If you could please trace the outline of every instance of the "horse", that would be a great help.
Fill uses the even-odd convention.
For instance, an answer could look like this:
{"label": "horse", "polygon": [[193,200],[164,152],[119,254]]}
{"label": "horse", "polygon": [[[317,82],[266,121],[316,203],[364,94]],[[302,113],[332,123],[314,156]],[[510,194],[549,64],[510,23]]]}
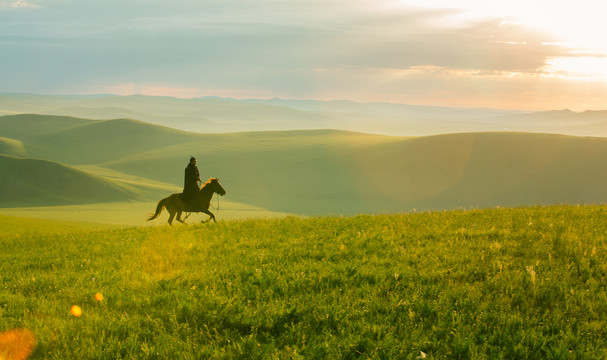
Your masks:
{"label": "horse", "polygon": [[202,212],[208,214],[210,217],[205,222],[212,220],[216,222],[215,216],[209,209],[210,204],[213,194],[216,193],[222,196],[226,194],[226,192],[221,185],[218,178],[211,178],[203,184],[196,195],[196,199],[195,204],[198,206],[193,206],[184,202],[179,193],[173,194],[159,201],[154,214],[148,218],[148,221],[155,219],[159,216],[163,209],[166,208],[170,215],[168,221],[169,225],[172,225],[173,220],[177,214],[176,220],[182,223],[186,223],[181,218],[182,212]]}

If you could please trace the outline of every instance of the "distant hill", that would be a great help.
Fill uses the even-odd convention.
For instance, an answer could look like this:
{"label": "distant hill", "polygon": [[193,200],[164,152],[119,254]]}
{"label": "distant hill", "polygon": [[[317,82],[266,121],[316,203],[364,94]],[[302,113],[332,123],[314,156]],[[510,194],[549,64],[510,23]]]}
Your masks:
{"label": "distant hill", "polygon": [[[531,133],[470,133],[411,138],[390,137],[335,131],[294,131],[290,132],[247,133],[216,135],[200,144],[204,157],[199,157],[199,166],[204,177],[219,176],[236,201],[253,204],[277,211],[311,214],[347,214],[439,209],[547,204],[607,203],[607,187],[603,184],[607,176],[607,139]],[[110,162],[103,165],[116,170],[171,183],[180,183],[184,165],[183,155],[195,142]]]}
{"label": "distant hill", "polygon": [[329,115],[307,111],[302,111],[288,107],[252,103],[220,98],[181,99],[169,97],[100,95],[96,96],[56,96],[25,94],[0,94],[0,114],[33,113],[49,115],[66,115],[94,119],[105,119],[131,117],[151,123],[188,131],[208,133],[262,130],[282,130],[332,127],[334,120]]}
{"label": "distant hill", "polygon": [[[607,138],[512,132],[462,133],[420,137],[383,136],[335,130],[313,130],[196,134],[127,119],[109,120],[92,120],[33,115],[0,117],[0,134],[10,133],[13,148],[22,147],[28,156],[78,167],[84,174],[122,187],[128,185],[136,194],[120,192],[120,200],[165,195],[183,185],[183,171],[191,154],[197,157],[202,178],[219,177],[232,201],[280,212],[314,215],[394,212],[418,210],[549,204],[607,203],[607,187],[603,184],[607,176]],[[32,176],[25,172],[29,167],[15,167],[9,174],[22,176],[7,183],[23,182],[25,186],[46,186],[38,183],[31,185]],[[34,132],[19,132],[16,123],[24,121]],[[6,182],[7,175],[0,172],[0,179]],[[49,196],[48,203],[60,201]],[[96,197],[85,201],[94,202]]]}
{"label": "distant hill", "polygon": [[369,184],[373,184],[374,191],[366,193],[370,201],[383,197],[392,200],[389,205],[376,201],[380,208],[397,210],[396,203],[406,204],[406,208],[431,209],[451,209],[461,207],[480,207],[561,204],[598,203],[607,202],[607,188],[604,181],[607,175],[607,164],[604,160],[607,153],[607,138],[586,138],[545,134],[521,133],[469,133],[423,137],[377,147],[355,154],[351,158],[356,167],[370,169],[361,173]]}
{"label": "distant hill", "polygon": [[228,98],[210,97],[187,99],[135,95],[131,96],[102,95],[86,96],[57,96],[26,94],[0,94],[0,115],[31,113],[51,115],[68,115],[91,119],[132,118],[150,123],[193,132],[206,133],[217,133],[259,131],[277,131],[311,129],[336,129],[349,131],[407,136],[416,136],[438,134],[448,132],[485,131],[503,130],[506,125],[492,121],[503,116],[520,114],[522,112],[490,109],[473,109],[382,103],[360,103],[349,101],[288,100],[274,99],[267,100],[253,99],[241,100]]}
{"label": "distant hill", "polygon": [[131,119],[91,120],[71,117],[29,114],[22,115],[12,115],[0,117],[0,133],[5,134],[22,142],[28,150],[30,156],[72,164],[91,164],[115,159],[149,150],[186,142],[196,135],[173,129],[154,125]]}
{"label": "distant hill", "polygon": [[0,129],[2,136],[18,139],[24,139],[35,138],[38,136],[62,131],[85,124],[93,122],[92,120],[85,119],[68,116],[55,116],[32,114],[20,114],[18,115],[10,115],[0,117]]}
{"label": "distant hill", "polygon": [[575,112],[568,109],[560,110],[538,112],[509,116],[505,116],[496,120],[504,124],[504,128],[513,131],[541,132],[546,133],[555,133],[579,136],[596,136],[607,137],[607,111],[593,111],[589,110],[581,112]]}
{"label": "distant hill", "polygon": [[449,133],[503,131],[550,133],[579,136],[607,136],[607,111],[590,111],[578,112],[563,110],[532,112],[476,108],[461,108],[413,105],[393,103],[365,103],[342,100],[328,101],[276,99],[239,99],[212,97],[189,99],[135,95],[131,96],[103,95],[75,96],[60,96],[0,93],[0,115],[32,113],[49,115],[70,116],[100,120],[122,118],[129,118],[190,132],[207,133],[224,133],[254,131],[272,131],[329,129],[399,136],[425,136]]}
{"label": "distant hill", "polygon": [[139,189],[98,177],[58,163],[42,160],[31,159],[0,155],[0,206],[4,207],[19,206],[33,206],[121,201],[128,200],[140,200],[145,198],[145,193]]}

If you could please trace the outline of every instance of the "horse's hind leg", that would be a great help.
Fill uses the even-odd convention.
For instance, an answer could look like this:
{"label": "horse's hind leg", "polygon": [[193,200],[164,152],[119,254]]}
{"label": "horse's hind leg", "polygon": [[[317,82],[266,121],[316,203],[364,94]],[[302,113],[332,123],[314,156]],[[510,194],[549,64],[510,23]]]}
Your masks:
{"label": "horse's hind leg", "polygon": [[208,210],[206,210],[204,211],[202,211],[210,216],[211,217],[207,220],[202,222],[207,222],[213,220],[215,223],[216,221],[214,214]]}
{"label": "horse's hind leg", "polygon": [[181,220],[182,211],[177,211],[177,215],[176,220],[183,224],[185,224],[185,222],[182,218]]}
{"label": "horse's hind leg", "polygon": [[170,214],[168,221],[169,225],[172,225],[172,222],[175,216],[175,212],[173,211],[172,211],[168,214]]}

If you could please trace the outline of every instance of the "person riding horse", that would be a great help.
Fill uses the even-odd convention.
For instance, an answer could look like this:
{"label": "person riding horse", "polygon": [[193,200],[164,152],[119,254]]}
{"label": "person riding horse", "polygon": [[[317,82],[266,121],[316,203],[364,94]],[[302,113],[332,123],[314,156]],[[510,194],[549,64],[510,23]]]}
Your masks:
{"label": "person riding horse", "polygon": [[184,201],[188,204],[192,206],[196,206],[195,200],[199,189],[198,183],[201,182],[199,171],[197,167],[197,159],[192,156],[189,163],[185,169],[184,183],[183,196]]}
{"label": "person riding horse", "polygon": [[155,213],[148,218],[149,221],[156,219],[161,213],[163,209],[167,210],[169,214],[168,224],[172,225],[172,221],[176,218],[177,221],[185,224],[184,219],[180,219],[183,212],[189,213],[194,212],[202,212],[210,215],[209,219],[203,222],[211,221],[216,221],[215,216],[209,209],[213,193],[222,196],[226,195],[226,191],[219,182],[219,178],[209,178],[203,185],[196,196],[198,201],[195,208],[190,207],[183,199],[183,193],[177,193],[160,200],[157,205]]}

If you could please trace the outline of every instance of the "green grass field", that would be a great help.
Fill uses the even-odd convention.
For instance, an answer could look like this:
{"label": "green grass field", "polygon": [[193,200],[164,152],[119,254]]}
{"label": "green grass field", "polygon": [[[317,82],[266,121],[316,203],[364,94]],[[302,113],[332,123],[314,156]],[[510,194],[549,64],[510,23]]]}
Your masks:
{"label": "green grass field", "polygon": [[[157,202],[117,202],[111,203],[75,205],[15,208],[0,208],[0,214],[26,218],[113,225],[118,226],[158,226],[167,225],[168,213],[164,209],[159,218],[152,221],[147,221],[148,217],[155,212]],[[286,217],[291,214],[270,211],[249,205],[232,202],[215,196],[212,201],[210,210],[215,214],[218,220],[230,220]],[[209,219],[208,215],[201,213],[192,213],[186,221],[190,225]]]}
{"label": "green grass field", "polygon": [[[607,206],[562,206],[367,216],[236,220],[189,226],[90,228],[60,223],[52,229],[33,221],[0,216],[0,331],[23,327],[35,332],[38,344],[30,359],[195,359],[218,358],[271,359],[473,359],[601,359],[607,357],[607,294],[604,287],[607,270]],[[81,306],[82,317],[70,315],[71,305]],[[24,233],[18,229],[27,226],[43,230]],[[99,291],[104,297],[101,303],[93,298]]]}

